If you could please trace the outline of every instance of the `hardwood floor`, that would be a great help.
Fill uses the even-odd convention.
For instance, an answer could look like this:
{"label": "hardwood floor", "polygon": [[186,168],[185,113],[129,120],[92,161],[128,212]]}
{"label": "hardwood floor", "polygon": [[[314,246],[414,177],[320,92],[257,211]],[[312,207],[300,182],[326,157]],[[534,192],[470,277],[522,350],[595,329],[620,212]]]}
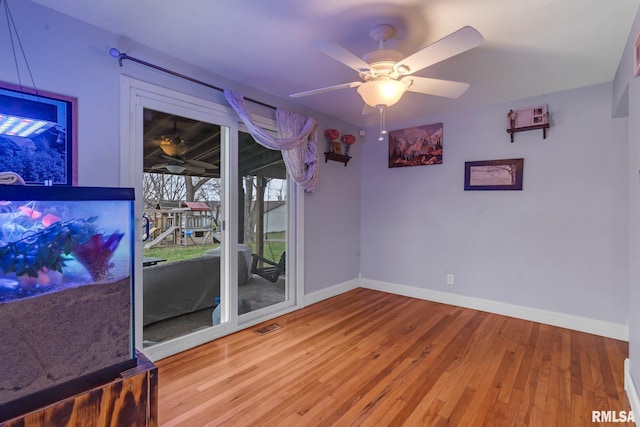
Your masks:
{"label": "hardwood floor", "polygon": [[[159,370],[159,422],[161,426],[309,426],[384,425],[431,426],[446,425],[469,426],[573,426],[592,425],[592,411],[630,411],[623,387],[623,361],[628,355],[628,344],[621,341],[493,314],[363,289],[357,289],[255,327],[157,362]],[[257,334],[254,330],[271,323],[278,323],[282,328],[264,335]]]}

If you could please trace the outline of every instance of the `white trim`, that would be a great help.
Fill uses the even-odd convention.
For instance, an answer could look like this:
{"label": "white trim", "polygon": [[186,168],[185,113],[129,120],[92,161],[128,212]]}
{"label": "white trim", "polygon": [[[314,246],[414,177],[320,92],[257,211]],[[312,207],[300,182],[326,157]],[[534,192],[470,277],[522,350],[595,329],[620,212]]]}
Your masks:
{"label": "white trim", "polygon": [[630,360],[625,358],[624,367],[624,388],[627,394],[628,399],[630,403],[631,409],[633,413],[635,419],[636,414],[640,414],[640,400],[637,389],[633,380],[630,370]]}
{"label": "white trim", "polygon": [[356,279],[345,282],[322,289],[318,291],[306,294],[304,300],[305,306],[307,306],[321,301],[341,294],[350,291],[359,287],[359,279]]}
{"label": "white trim", "polygon": [[293,212],[295,223],[295,227],[293,230],[290,226],[292,223],[290,216],[287,222],[289,226],[289,235],[294,231],[295,235],[290,238],[296,253],[295,263],[295,276],[292,277],[295,282],[295,308],[299,309],[305,306],[305,282],[304,278],[305,271],[304,267],[305,255],[304,235],[305,223],[305,213],[304,209],[305,193],[301,186],[297,185],[290,176],[288,179],[288,193],[296,191],[295,204],[288,213]]}
{"label": "white trim", "polygon": [[628,341],[628,326],[563,313],[493,301],[484,299],[403,285],[367,279],[360,279],[360,286],[365,288],[447,304],[479,310],[540,323],[561,327],[624,341]]}
{"label": "white trim", "polygon": [[233,127],[220,128],[221,134],[221,174],[222,182],[220,199],[223,215],[223,229],[221,233],[221,255],[220,264],[222,276],[220,286],[221,308],[221,323],[227,323],[234,330],[238,330],[238,304],[233,302],[238,302],[238,291],[237,286],[229,286],[233,283],[238,283],[238,271],[237,264],[238,260],[237,243],[236,239],[230,236],[238,236],[238,222],[232,219],[238,218],[238,201],[233,199],[238,193],[236,178],[237,174],[237,154],[238,130],[236,122]]}
{"label": "white trim", "polygon": [[[136,194],[135,209],[136,229],[141,230],[139,223],[143,215],[142,190],[142,167],[143,147],[141,143],[143,134],[143,116],[145,108],[167,111],[194,119],[219,124],[226,137],[237,138],[237,123],[233,110],[215,103],[141,81],[125,76],[121,76],[121,105],[123,109],[121,116],[121,185],[134,187]],[[144,347],[142,318],[143,314],[142,267],[142,244],[137,244],[135,248],[134,295],[134,327],[135,347],[153,361],[175,354],[223,335],[237,330],[237,316],[227,305],[222,314],[230,321],[205,331],[199,331],[148,347]],[[229,231],[223,231],[221,283],[235,283],[237,273],[237,269],[227,269],[225,260],[231,256],[231,262],[236,262],[237,254],[229,245],[228,232],[233,233],[233,228]],[[229,153],[226,146],[234,147],[238,144],[226,143],[223,135],[222,148],[222,171],[223,183],[231,183],[222,190],[230,194],[236,194],[233,180],[229,179]],[[236,218],[235,212],[224,211],[228,218]],[[221,294],[223,301],[228,301],[224,294],[225,290],[222,285]],[[228,209],[227,204],[223,203],[223,208]],[[233,288],[230,297],[234,297]]]}

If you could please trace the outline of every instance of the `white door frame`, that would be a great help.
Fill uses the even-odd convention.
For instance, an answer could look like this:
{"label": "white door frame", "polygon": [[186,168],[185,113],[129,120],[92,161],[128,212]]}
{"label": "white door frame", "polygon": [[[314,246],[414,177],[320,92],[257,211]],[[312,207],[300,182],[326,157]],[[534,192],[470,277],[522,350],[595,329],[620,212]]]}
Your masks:
{"label": "white door frame", "polygon": [[[142,199],[143,129],[142,111],[144,107],[152,108],[156,105],[171,105],[171,112],[220,125],[229,128],[230,145],[222,147],[221,176],[225,177],[223,187],[222,202],[224,218],[238,218],[238,201],[226,196],[238,194],[237,165],[237,139],[239,126],[237,114],[229,107],[122,75],[121,81],[120,186],[134,188],[136,196],[134,206],[136,231],[141,230],[143,207]],[[303,307],[304,303],[304,290],[303,245],[304,191],[289,179],[288,203],[289,229],[287,235],[288,254],[292,254],[291,262],[287,264],[287,283],[292,283],[296,286],[289,286],[289,300],[238,317],[236,304],[229,303],[238,299],[236,286],[230,286],[228,298],[220,298],[226,304],[222,309],[222,318],[230,321],[170,341],[143,348],[142,341],[143,326],[142,313],[142,245],[138,244],[134,249],[134,325],[135,347],[151,360],[158,360],[239,330]],[[222,283],[237,283],[237,268],[229,268],[228,265],[237,265],[237,238],[238,226],[235,221],[227,221],[222,233],[221,264]],[[269,119],[255,118],[267,125],[272,124]]]}

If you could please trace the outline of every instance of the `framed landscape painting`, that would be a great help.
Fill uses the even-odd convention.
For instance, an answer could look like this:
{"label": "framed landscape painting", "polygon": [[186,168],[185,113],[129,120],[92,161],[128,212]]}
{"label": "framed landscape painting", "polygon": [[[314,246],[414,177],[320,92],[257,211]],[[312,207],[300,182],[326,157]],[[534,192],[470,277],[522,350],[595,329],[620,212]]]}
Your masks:
{"label": "framed landscape painting", "polygon": [[436,123],[422,126],[392,131],[389,132],[389,168],[439,164],[443,164],[443,123]]}
{"label": "framed landscape painting", "polygon": [[28,184],[37,185],[75,185],[77,177],[76,134],[76,99],[41,91],[35,91],[6,84],[0,82],[0,172],[15,172]]}
{"label": "framed landscape painting", "polygon": [[481,161],[465,162],[465,177],[464,190],[522,190],[523,176],[523,165],[524,159],[521,158],[517,159],[510,159]]}

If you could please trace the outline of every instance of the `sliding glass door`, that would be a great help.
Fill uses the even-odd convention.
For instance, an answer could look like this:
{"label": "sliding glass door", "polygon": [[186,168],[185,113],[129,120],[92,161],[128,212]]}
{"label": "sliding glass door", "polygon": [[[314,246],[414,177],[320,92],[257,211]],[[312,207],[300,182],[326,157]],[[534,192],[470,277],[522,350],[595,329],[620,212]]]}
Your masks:
{"label": "sliding glass door", "polygon": [[298,306],[302,283],[297,280],[295,229],[299,191],[292,191],[280,152],[267,149],[257,144],[238,122],[234,112],[223,106],[128,78],[123,78],[123,128],[121,148],[122,185],[135,187],[139,238],[136,249],[135,296],[135,327],[136,347],[152,360],[160,359],[291,310]]}
{"label": "sliding glass door", "polygon": [[246,262],[248,280],[238,282],[239,314],[243,314],[285,302],[289,299],[286,274],[288,214],[288,186],[287,175],[281,152],[268,149],[256,143],[249,133],[240,130],[238,137],[238,187],[240,191],[238,196],[239,214],[238,250],[239,265]]}
{"label": "sliding glass door", "polygon": [[143,181],[142,196],[145,233],[143,247],[143,346],[147,347],[222,323],[222,294],[227,292],[221,267],[224,263],[222,247],[224,220],[222,162],[221,154],[225,136],[230,134],[228,127],[150,108],[143,108]]}

